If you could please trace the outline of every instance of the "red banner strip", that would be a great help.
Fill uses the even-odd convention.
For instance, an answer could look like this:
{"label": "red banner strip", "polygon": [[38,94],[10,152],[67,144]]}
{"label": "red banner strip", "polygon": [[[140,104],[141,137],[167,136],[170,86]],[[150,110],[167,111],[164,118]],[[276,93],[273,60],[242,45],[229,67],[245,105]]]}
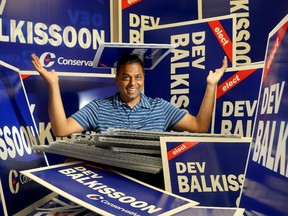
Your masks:
{"label": "red banner strip", "polygon": [[263,75],[263,80],[261,81],[264,81],[270,69],[276,55],[281,44],[283,38],[287,30],[288,24],[288,22],[286,22],[285,25],[282,26],[278,32],[277,37],[274,42],[271,49],[269,54],[265,62],[264,70]]}
{"label": "red banner strip", "polygon": [[143,0],[122,0],[122,10],[123,10],[131,6],[136,4],[137,3],[141,2]]}
{"label": "red banner strip", "polygon": [[209,25],[214,34],[217,39],[219,43],[222,47],[227,56],[231,63],[232,61],[232,42],[225,30],[220,21],[216,20],[217,21],[212,21],[208,22]]}
{"label": "red banner strip", "polygon": [[26,74],[22,74],[20,75],[22,80],[23,80],[31,76],[31,75]]}
{"label": "red banner strip", "polygon": [[184,142],[182,143],[169,151],[167,153],[168,160],[170,160],[183,153],[199,143],[200,142]]}
{"label": "red banner strip", "polygon": [[252,69],[250,70],[245,70],[239,71],[232,76],[230,77],[220,85],[218,86],[216,96],[217,99],[221,97],[222,95],[226,93],[237,85],[244,80],[258,69]]}

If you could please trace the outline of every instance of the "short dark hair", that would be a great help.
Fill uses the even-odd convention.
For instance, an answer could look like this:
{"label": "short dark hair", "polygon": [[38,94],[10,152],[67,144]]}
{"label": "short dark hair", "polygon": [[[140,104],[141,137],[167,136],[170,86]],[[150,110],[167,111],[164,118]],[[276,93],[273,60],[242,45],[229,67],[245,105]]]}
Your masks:
{"label": "short dark hair", "polygon": [[123,54],[117,63],[116,72],[116,76],[120,71],[120,70],[123,65],[137,63],[142,67],[144,73],[144,64],[140,57],[138,55],[132,54],[125,54],[124,56]]}

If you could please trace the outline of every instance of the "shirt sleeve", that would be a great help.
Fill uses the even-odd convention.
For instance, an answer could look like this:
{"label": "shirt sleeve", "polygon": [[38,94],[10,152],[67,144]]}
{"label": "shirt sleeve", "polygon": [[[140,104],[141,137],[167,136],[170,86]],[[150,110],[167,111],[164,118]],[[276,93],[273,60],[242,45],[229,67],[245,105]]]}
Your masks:
{"label": "shirt sleeve", "polygon": [[95,130],[98,119],[98,115],[99,105],[97,101],[98,100],[94,100],[90,102],[78,111],[71,115],[71,117],[75,120],[87,131],[91,130]]}
{"label": "shirt sleeve", "polygon": [[177,107],[174,105],[168,102],[169,101],[162,100],[162,101],[164,108],[165,126],[165,130],[170,130],[186,115],[186,111]]}

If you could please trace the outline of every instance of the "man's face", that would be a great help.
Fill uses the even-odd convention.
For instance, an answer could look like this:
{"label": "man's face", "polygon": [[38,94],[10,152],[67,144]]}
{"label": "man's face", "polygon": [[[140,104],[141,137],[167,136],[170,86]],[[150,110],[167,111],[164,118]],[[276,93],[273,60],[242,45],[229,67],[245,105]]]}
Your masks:
{"label": "man's face", "polygon": [[141,99],[140,94],[142,92],[144,84],[144,72],[140,64],[136,63],[131,63],[133,64],[129,64],[123,65],[120,69],[119,73],[116,77],[116,82],[120,92],[120,96],[123,101],[123,102],[127,103],[131,106],[129,107],[134,107],[140,100]]}

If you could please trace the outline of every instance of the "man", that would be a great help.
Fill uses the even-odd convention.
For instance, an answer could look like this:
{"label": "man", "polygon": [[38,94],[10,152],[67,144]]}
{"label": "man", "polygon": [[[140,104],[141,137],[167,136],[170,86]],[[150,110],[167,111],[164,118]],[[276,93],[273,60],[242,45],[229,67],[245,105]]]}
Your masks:
{"label": "man", "polygon": [[150,98],[141,93],[144,86],[144,71],[143,62],[136,55],[128,55],[119,60],[116,71],[116,83],[119,89],[119,93],[107,98],[93,100],[73,115],[67,118],[63,106],[60,92],[59,79],[54,69],[49,72],[42,66],[37,56],[34,54],[31,56],[34,67],[44,79],[48,85],[49,91],[49,105],[48,110],[52,128],[54,135],[60,137],[82,132],[87,130],[99,132],[106,130],[110,127],[124,128],[127,129],[148,130],[167,131],[172,130],[194,132],[207,132],[209,128],[211,121],[214,104],[214,100],[217,84],[227,68],[227,56],[224,57],[222,67],[214,72],[210,71],[207,77],[207,84],[205,93],[198,114],[194,116],[178,108],[166,101],[160,98]]}

